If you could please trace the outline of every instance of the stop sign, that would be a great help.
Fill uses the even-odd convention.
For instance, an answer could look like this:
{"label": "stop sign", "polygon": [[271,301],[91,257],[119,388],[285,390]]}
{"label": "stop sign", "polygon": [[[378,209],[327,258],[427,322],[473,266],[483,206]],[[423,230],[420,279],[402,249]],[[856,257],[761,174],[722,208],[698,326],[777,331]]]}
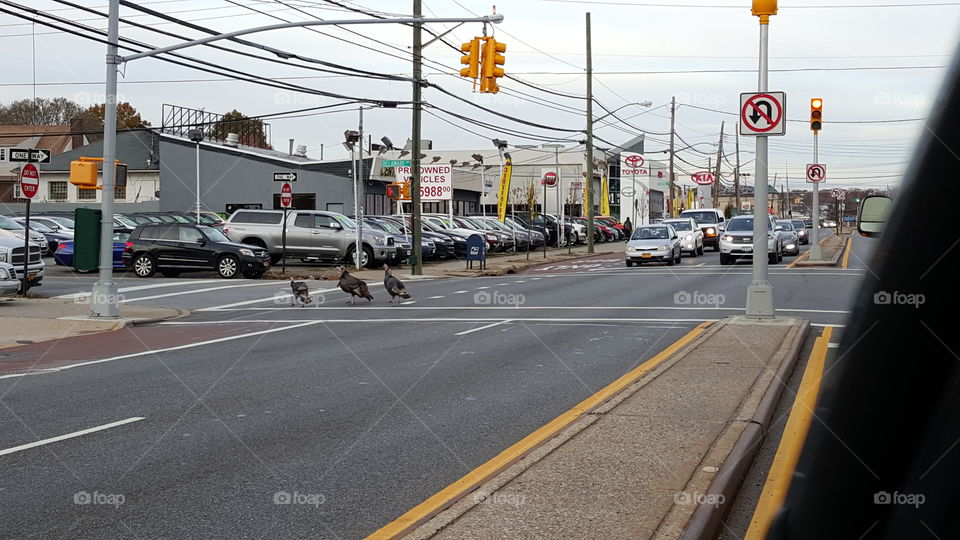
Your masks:
{"label": "stop sign", "polygon": [[543,177],[543,182],[546,186],[551,187],[555,186],[557,183],[557,174],[553,172],[546,172]]}
{"label": "stop sign", "polygon": [[35,165],[28,163],[21,168],[20,177],[20,190],[24,197],[32,199],[36,195],[39,190],[39,171]]}
{"label": "stop sign", "polygon": [[288,182],[284,182],[281,188],[280,197],[280,204],[282,208],[290,208],[292,205],[292,185]]}

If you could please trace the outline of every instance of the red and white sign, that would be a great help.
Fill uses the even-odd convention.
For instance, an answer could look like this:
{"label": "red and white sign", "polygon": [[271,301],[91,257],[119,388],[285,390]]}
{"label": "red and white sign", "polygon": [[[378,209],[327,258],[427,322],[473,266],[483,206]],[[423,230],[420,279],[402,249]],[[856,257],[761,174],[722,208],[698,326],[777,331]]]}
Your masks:
{"label": "red and white sign", "polygon": [[[429,164],[420,166],[420,200],[427,201],[452,200],[453,190],[452,174],[453,166],[449,164]],[[397,182],[405,183],[411,181],[412,171],[411,166],[396,166],[395,170]]]}
{"label": "red and white sign", "polygon": [[32,199],[39,192],[39,171],[36,166],[30,163],[22,165],[21,169],[19,183],[20,181],[20,191],[24,197]]}
{"label": "red and white sign", "polygon": [[546,172],[543,176],[542,183],[547,186],[552,187],[556,186],[558,178],[556,172]]}
{"label": "red and white sign", "polygon": [[816,183],[826,181],[826,168],[824,164],[807,164],[806,171],[806,178],[808,183]]}
{"label": "red and white sign", "polygon": [[288,182],[283,182],[280,193],[280,204],[282,208],[286,209],[292,207],[292,185]]}
{"label": "red and white sign", "polygon": [[761,92],[759,93],[742,93],[740,114],[742,135],[785,135],[785,92]]}
{"label": "red and white sign", "polygon": [[620,178],[636,176],[646,176],[650,174],[650,170],[642,155],[634,153],[627,153],[625,152],[620,154],[620,165],[621,169],[620,174]]}
{"label": "red and white sign", "polygon": [[707,171],[701,171],[691,175],[690,177],[693,182],[699,185],[710,185],[714,183],[714,178],[713,174]]}

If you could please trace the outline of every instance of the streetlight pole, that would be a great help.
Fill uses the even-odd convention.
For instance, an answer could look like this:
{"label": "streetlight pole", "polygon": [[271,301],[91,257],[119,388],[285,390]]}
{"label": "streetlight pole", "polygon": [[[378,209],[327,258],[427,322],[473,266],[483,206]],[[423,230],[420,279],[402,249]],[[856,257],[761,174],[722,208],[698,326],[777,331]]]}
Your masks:
{"label": "streetlight pole", "polygon": [[119,25],[119,0],[110,0],[108,11],[108,28],[106,62],[106,74],[104,124],[101,223],[99,258],[99,277],[92,290],[91,303],[91,317],[115,318],[119,317],[118,292],[117,284],[113,280],[112,264],[113,256],[113,227],[116,145],[116,117],[117,70],[122,58],[118,55]]}
{"label": "streetlight pole", "polygon": [[[358,186],[356,189],[357,196],[362,197],[365,201],[365,184],[363,178],[363,141],[364,137],[363,128],[363,112],[364,108],[362,105],[359,109],[359,126],[358,124],[359,138],[358,142],[359,148],[359,159],[357,165],[357,178],[356,182]],[[363,206],[358,198],[355,211],[356,223],[356,267],[358,271],[362,268],[362,258]]]}
{"label": "streetlight pole", "polygon": [[[752,281],[747,290],[746,314],[747,318],[766,319],[775,317],[773,298],[773,288],[768,279],[768,166],[768,136],[759,134],[756,143],[756,169],[753,241],[753,255],[752,259],[753,275]],[[766,92],[768,88],[768,63],[769,17],[777,12],[777,0],[753,0],[752,13],[759,17],[760,29],[758,91]]]}
{"label": "streetlight pole", "polygon": [[584,181],[584,196],[587,208],[587,220],[588,238],[587,253],[594,254],[594,222],[593,199],[592,195],[593,187],[593,107],[592,80],[592,54],[591,31],[591,13],[587,11],[586,15],[586,97],[587,101],[586,108],[587,123],[586,130],[586,167]]}

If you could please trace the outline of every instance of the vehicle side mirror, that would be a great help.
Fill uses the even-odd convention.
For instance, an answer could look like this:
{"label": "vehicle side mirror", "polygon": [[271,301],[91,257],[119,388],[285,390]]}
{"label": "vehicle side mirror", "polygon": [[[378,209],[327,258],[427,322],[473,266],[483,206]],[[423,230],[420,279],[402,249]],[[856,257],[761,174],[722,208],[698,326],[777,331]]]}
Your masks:
{"label": "vehicle side mirror", "polygon": [[202,247],[206,245],[207,244],[207,240],[205,238],[201,238],[198,242],[198,244]]}
{"label": "vehicle side mirror", "polygon": [[886,222],[890,211],[892,207],[892,200],[890,197],[878,195],[871,195],[863,199],[860,204],[857,222],[857,230],[860,235],[868,237],[876,237],[880,235],[885,227]]}
{"label": "vehicle side mirror", "polygon": [[339,230],[343,228],[341,224],[338,222],[332,222],[326,226],[329,228],[335,230]]}

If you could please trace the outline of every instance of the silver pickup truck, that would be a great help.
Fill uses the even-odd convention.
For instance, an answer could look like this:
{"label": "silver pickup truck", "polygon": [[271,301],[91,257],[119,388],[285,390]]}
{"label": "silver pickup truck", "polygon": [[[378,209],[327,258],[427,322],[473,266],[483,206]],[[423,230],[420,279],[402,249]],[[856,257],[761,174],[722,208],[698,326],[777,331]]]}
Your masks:
{"label": "silver pickup truck", "polygon": [[[4,236],[0,236],[0,263],[7,263],[13,266],[13,274],[8,278],[22,280],[24,257],[24,240]],[[29,283],[29,287],[39,286],[44,276],[45,263],[42,259],[42,249],[37,244],[30,242],[29,247],[29,260],[27,270]]]}
{"label": "silver pickup truck", "polygon": [[[290,257],[328,261],[355,261],[356,226],[353,220],[339,213],[313,210],[289,210],[287,217],[286,255]],[[264,247],[268,250],[274,263],[280,262],[282,254],[283,210],[256,210],[242,209],[235,212],[224,224],[223,231],[231,241]],[[385,264],[395,264],[402,261],[406,255],[401,247],[396,245],[393,237],[383,231],[363,228],[362,233],[361,264],[364,268]]]}

